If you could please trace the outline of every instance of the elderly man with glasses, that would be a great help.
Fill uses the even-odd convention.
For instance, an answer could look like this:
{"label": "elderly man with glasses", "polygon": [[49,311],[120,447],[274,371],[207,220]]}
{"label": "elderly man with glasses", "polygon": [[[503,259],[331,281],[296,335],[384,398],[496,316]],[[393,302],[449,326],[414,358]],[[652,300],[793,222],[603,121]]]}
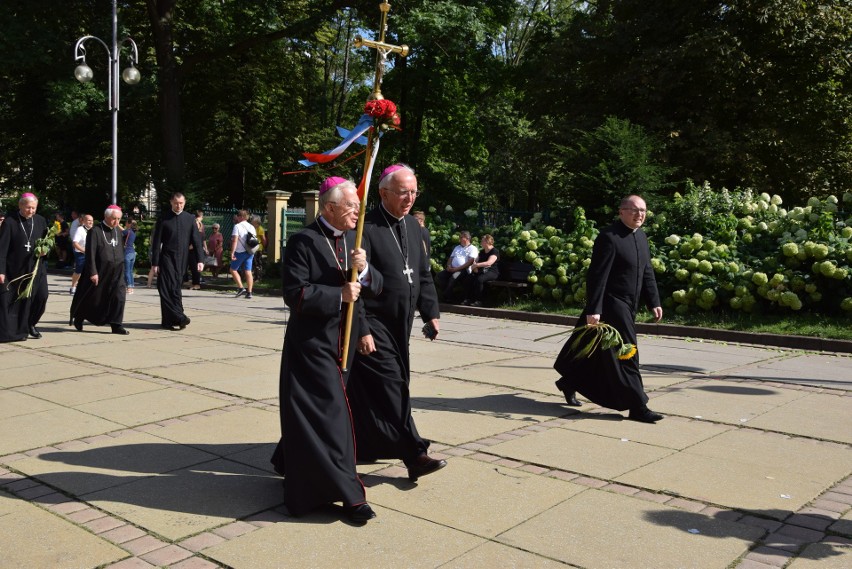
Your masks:
{"label": "elderly man with glasses", "polygon": [[419,435],[412,416],[409,390],[410,370],[409,340],[416,310],[425,324],[424,333],[431,339],[437,338],[439,327],[439,305],[420,226],[416,219],[409,214],[419,193],[416,176],[409,166],[398,164],[385,168],[380,177],[379,188],[381,203],[366,215],[363,234],[363,244],[372,265],[384,278],[383,290],[374,298],[364,299],[366,315],[347,389],[353,414],[359,460],[401,459],[407,467],[409,477],[412,481],[443,468],[447,462],[427,456],[429,442]]}
{"label": "elderly man with glasses", "polygon": [[[641,229],[647,212],[645,201],[639,196],[631,195],[621,200],[618,220],[600,232],[595,241],[587,277],[587,304],[577,323],[581,325],[609,324],[618,330],[624,342],[636,345],[635,317],[642,301],[651,310],[656,322],[662,318],[663,312],[653,270],[647,237]],[[660,414],[647,408],[648,398],[644,390],[637,354],[626,359],[619,359],[616,348],[595,351],[590,357],[574,359],[568,348],[573,340],[573,335],[566,343],[553,366],[562,376],[556,383],[569,405],[579,406],[574,393],[579,392],[595,404],[620,411],[629,410],[629,419],[652,424],[664,417]]]}

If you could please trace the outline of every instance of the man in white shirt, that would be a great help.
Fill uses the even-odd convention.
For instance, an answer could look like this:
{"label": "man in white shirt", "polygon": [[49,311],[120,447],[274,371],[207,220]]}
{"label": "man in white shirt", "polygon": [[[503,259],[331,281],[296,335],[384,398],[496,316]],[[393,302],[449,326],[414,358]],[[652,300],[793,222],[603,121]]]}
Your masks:
{"label": "man in white shirt", "polygon": [[69,292],[72,296],[76,291],[76,287],[85,264],[85,251],[86,239],[88,232],[93,226],[93,217],[88,214],[84,214],[79,217],[81,222],[73,235],[72,244],[75,262],[74,269],[71,278],[71,286]]}
{"label": "man in white shirt", "polygon": [[454,302],[453,290],[456,284],[464,286],[463,282],[467,279],[471,272],[470,268],[475,261],[478,254],[478,249],[471,244],[471,234],[467,231],[461,231],[459,234],[459,244],[453,250],[447,261],[446,268],[437,275],[438,286],[442,291],[442,297],[445,302]]}
{"label": "man in white shirt", "polygon": [[[235,297],[245,296],[248,300],[252,298],[253,280],[253,259],[254,251],[247,247],[246,240],[249,235],[256,236],[253,226],[248,221],[249,215],[246,210],[240,210],[236,215],[238,222],[234,225],[231,238],[231,255],[230,272],[238,288]],[[243,269],[245,276],[245,289],[239,273]]]}

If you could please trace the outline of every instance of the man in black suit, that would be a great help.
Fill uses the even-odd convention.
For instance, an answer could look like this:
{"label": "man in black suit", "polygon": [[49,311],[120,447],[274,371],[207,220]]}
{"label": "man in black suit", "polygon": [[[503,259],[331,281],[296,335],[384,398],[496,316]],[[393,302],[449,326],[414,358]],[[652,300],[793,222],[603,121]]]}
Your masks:
{"label": "man in black suit", "polygon": [[[578,320],[580,324],[593,325],[603,321],[617,329],[625,343],[636,345],[635,318],[641,300],[651,309],[657,322],[662,318],[663,312],[651,262],[647,237],[641,228],[646,216],[646,203],[640,196],[630,195],[622,200],[619,211],[619,219],[599,233],[595,241],[587,279],[587,302],[583,313]],[[596,404],[617,410],[629,410],[629,419],[649,423],[661,420],[663,416],[648,409],[637,354],[627,359],[618,359],[617,348],[595,351],[591,357],[574,359],[568,355],[568,348],[573,338],[572,334],[553,366],[562,376],[556,383],[569,405],[578,406],[574,392],[580,393]]]}
{"label": "man in black suit", "polygon": [[430,270],[429,259],[424,249],[421,228],[415,218],[409,214],[419,193],[415,173],[408,166],[397,164],[384,169],[379,181],[380,204],[366,215],[363,231],[363,245],[373,267],[380,272],[384,280],[383,288],[375,297],[364,300],[366,314],[347,390],[351,406],[359,460],[403,459],[411,481],[443,468],[447,462],[429,457],[427,453],[429,442],[419,435],[412,416],[409,388],[410,378],[409,340],[416,311],[426,325],[431,339],[437,338],[439,327],[439,311],[437,294]]}

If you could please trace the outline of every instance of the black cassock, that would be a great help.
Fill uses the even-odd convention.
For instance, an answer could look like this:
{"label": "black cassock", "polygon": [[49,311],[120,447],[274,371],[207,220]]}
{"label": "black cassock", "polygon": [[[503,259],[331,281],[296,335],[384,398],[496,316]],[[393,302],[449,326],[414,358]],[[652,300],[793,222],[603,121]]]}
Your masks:
{"label": "black cassock", "polygon": [[[334,238],[333,231],[318,220],[289,238],[285,249],[282,269],[284,299],[290,310],[282,355],[280,377],[280,412],[282,437],[271,459],[276,471],[285,476],[284,500],[290,514],[301,515],[321,505],[339,501],[348,507],[365,503],[365,491],[356,471],[355,442],[350,412],[345,390],[345,375],[340,366],[346,314],[352,305],[341,301],[342,286],[349,278],[346,261],[355,241],[354,231]],[[360,301],[354,305],[359,313],[354,316],[348,355],[349,364],[355,353],[362,305]],[[371,286],[361,290],[364,297],[381,288],[382,275],[371,269]]]}
{"label": "black cassock", "polygon": [[384,277],[384,287],[377,297],[364,300],[366,319],[360,335],[372,334],[377,351],[368,355],[356,354],[347,388],[355,426],[359,460],[394,458],[408,461],[427,451],[429,442],[420,437],[412,418],[409,389],[410,375],[409,341],[416,309],[425,323],[439,317],[439,305],[420,226],[414,217],[407,215],[398,221],[380,205],[365,216],[362,247],[367,251],[370,262]]}
{"label": "black cassock", "polygon": [[0,286],[0,342],[27,340],[29,326],[36,325],[45,311],[48,294],[46,257],[40,262],[38,273],[33,284],[32,294],[29,298],[18,300],[19,292],[26,284],[19,287],[22,281],[10,284],[12,280],[32,272],[35,264],[35,242],[47,234],[46,220],[36,213],[29,219],[24,219],[17,210],[7,216],[0,228],[0,274],[5,274],[6,282]]}
{"label": "black cassock", "polygon": [[[636,345],[635,318],[641,300],[650,308],[661,306],[651,261],[647,237],[641,229],[634,231],[619,220],[601,231],[595,241],[587,279],[587,303],[577,325],[585,324],[586,314],[600,314],[602,322],[609,324],[618,330],[624,342]],[[563,376],[556,384],[562,391],[577,391],[596,404],[616,410],[639,409],[647,403],[640,371],[638,353],[628,360],[618,360],[616,348],[596,351],[590,358],[570,359],[567,348],[574,336],[572,335],[563,347],[553,367]]]}
{"label": "black cassock", "polygon": [[[71,319],[82,319],[97,325],[113,324],[118,325],[122,324],[126,295],[126,285],[124,277],[124,244],[120,229],[107,227],[103,222],[87,232],[85,251],[85,263],[70,309]],[[89,278],[94,274],[98,274],[98,284],[94,285]]]}
{"label": "black cassock", "polygon": [[161,214],[157,222],[151,240],[152,254],[151,265],[159,267],[157,283],[161,306],[161,327],[168,328],[182,325],[188,322],[182,303],[182,283],[190,252],[189,245],[193,244],[193,252],[197,263],[203,262],[203,249],[194,216],[184,211],[176,215],[171,209]]}

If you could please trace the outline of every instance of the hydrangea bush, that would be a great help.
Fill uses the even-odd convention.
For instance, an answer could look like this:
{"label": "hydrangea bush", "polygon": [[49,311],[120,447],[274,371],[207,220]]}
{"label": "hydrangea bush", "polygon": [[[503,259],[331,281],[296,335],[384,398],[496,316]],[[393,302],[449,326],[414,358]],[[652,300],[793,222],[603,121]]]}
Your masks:
{"label": "hydrangea bush", "polygon": [[[852,193],[845,192],[840,199],[831,195],[823,199],[811,197],[805,205],[786,208],[780,197],[748,190],[715,191],[706,184],[702,186],[689,185],[683,195],[677,194],[656,212],[649,211],[645,225],[651,247],[653,265],[664,306],[681,314],[693,311],[731,310],[748,312],[799,311],[834,313],[840,309],[852,315]],[[476,237],[491,232],[504,260],[528,262],[532,295],[581,308],[586,300],[585,281],[597,228],[579,207],[569,220],[550,219],[546,224],[538,213],[526,224],[518,220],[497,228],[466,227]],[[433,267],[438,272],[457,239],[458,224],[431,211],[430,228],[433,241]],[[561,220],[568,231],[556,227]]]}

